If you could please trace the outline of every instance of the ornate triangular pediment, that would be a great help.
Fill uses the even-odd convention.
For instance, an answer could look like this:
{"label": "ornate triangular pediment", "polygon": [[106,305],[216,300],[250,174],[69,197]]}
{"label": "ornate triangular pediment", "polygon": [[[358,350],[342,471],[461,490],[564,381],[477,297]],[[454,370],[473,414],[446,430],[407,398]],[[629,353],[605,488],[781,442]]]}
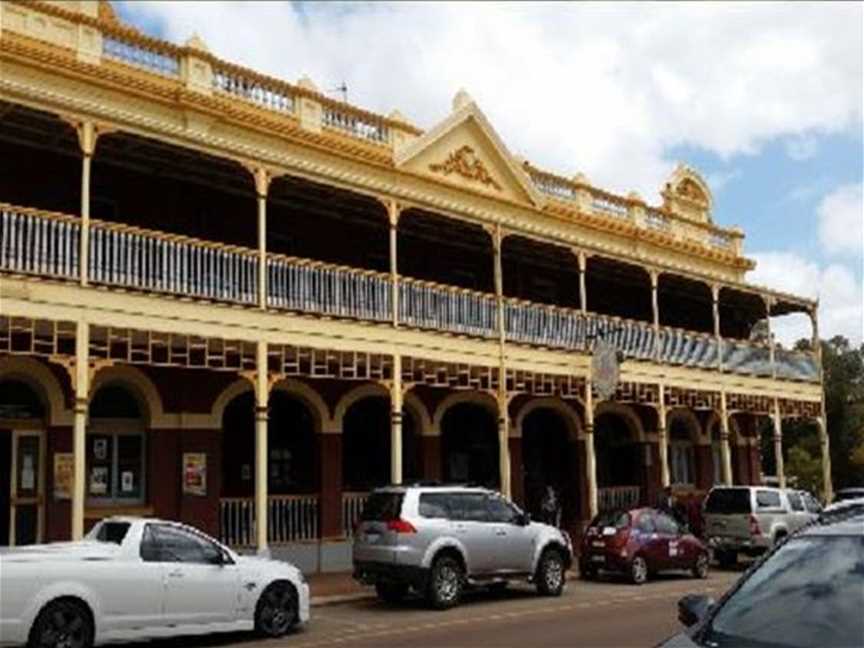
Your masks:
{"label": "ornate triangular pediment", "polygon": [[543,199],[526,174],[515,161],[480,109],[464,92],[460,92],[454,101],[454,110],[449,117],[401,150],[397,151],[395,160],[397,167],[451,185],[484,193],[516,202],[524,202],[538,207]]}

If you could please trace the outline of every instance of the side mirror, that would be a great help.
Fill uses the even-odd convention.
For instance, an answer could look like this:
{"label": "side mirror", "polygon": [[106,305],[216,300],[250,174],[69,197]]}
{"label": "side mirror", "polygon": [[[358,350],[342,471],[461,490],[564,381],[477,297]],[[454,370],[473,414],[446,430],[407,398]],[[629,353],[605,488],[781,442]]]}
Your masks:
{"label": "side mirror", "polygon": [[213,565],[222,566],[226,565],[226,558],[222,550],[212,553],[208,558],[208,562]]}
{"label": "side mirror", "polygon": [[521,515],[517,516],[516,521],[517,526],[529,526],[531,519],[530,513],[524,511]]}
{"label": "side mirror", "polygon": [[704,595],[696,595],[695,594],[685,596],[678,601],[678,617],[680,622],[686,627],[690,627],[702,621],[715,603],[714,599]]}

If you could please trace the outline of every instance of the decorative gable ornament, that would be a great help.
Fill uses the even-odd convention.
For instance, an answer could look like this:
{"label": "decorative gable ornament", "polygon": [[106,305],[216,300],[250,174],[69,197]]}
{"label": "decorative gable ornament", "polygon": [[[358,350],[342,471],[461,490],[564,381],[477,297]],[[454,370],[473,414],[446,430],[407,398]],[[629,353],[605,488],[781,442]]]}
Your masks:
{"label": "decorative gable ornament", "polygon": [[591,365],[592,383],[594,392],[600,400],[610,400],[615,394],[619,383],[620,369],[618,353],[611,339],[604,336],[595,341]]}
{"label": "decorative gable ornament", "polygon": [[665,208],[691,220],[703,223],[712,223],[711,215],[713,200],[709,187],[700,174],[690,167],[680,163],[665,185],[661,194],[663,198]]}
{"label": "decorative gable ornament", "polygon": [[473,148],[465,144],[455,151],[451,152],[443,162],[430,164],[429,169],[434,172],[447,176],[453,174],[458,175],[468,180],[478,182],[486,186],[490,186],[499,191],[503,190],[501,186],[491,175],[482,161],[477,156]]}

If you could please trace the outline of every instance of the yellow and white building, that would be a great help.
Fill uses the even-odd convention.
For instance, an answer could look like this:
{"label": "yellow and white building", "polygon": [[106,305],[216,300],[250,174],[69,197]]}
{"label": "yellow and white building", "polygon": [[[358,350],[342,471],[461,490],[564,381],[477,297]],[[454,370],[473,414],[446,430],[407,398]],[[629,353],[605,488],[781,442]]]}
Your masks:
{"label": "yellow and white building", "polygon": [[[816,302],[750,285],[744,275],[754,264],[742,254],[743,231],[713,224],[711,191],[697,171],[681,165],[660,189],[660,202],[606,192],[581,176],[564,178],[513,156],[470,95],[457,93],[450,114],[424,132],[395,112],[384,117],[326,97],[306,77],[293,85],[219,59],[197,37],[182,46],[148,37],[118,20],[107,1],[0,2],[0,545],[79,537],[94,520],[113,512],[139,512],[188,521],[240,548],[278,551],[312,570],[345,567],[353,523],[371,486],[429,478],[496,485],[534,511],[547,485],[559,491],[565,525],[577,533],[598,509],[655,501],[662,486],[671,485],[683,495],[703,492],[714,483],[758,483],[761,477],[757,430],[761,416],[773,419],[779,480],[783,483],[781,420],[807,417],[820,423],[826,491],[830,483],[819,352],[785,350],[758,333],[770,315],[808,313],[818,337]],[[592,362],[601,339],[623,358],[610,395],[595,388]]]}

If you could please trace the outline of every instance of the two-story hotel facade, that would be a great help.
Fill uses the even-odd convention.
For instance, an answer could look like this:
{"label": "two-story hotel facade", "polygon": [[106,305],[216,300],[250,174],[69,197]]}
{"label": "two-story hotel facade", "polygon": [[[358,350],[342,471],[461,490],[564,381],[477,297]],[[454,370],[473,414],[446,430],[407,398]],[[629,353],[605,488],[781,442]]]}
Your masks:
{"label": "two-story hotel facade", "polygon": [[[784,483],[781,422],[802,417],[819,422],[826,493],[831,490],[818,344],[809,351],[789,351],[756,334],[774,314],[807,313],[818,340],[816,302],[750,285],[744,275],[754,264],[742,254],[743,232],[713,224],[711,191],[697,171],[681,165],[660,189],[659,205],[596,188],[583,176],[566,179],[514,157],[471,97],[460,91],[440,124],[422,132],[396,112],[384,117],[326,97],[306,78],[293,85],[219,59],[196,37],[183,47],[151,38],[121,23],[107,2],[0,2],[0,497],[0,545],[79,538],[94,520],[119,511],[179,519],[202,528],[235,547],[290,556],[310,570],[346,567],[352,528],[371,487],[415,480],[472,481],[498,487],[535,514],[546,487],[555,488],[562,505],[562,524],[576,534],[598,510],[656,501],[664,485],[696,497],[716,483],[760,483],[760,420],[771,419],[778,477]],[[598,364],[595,346],[616,350]]]}

